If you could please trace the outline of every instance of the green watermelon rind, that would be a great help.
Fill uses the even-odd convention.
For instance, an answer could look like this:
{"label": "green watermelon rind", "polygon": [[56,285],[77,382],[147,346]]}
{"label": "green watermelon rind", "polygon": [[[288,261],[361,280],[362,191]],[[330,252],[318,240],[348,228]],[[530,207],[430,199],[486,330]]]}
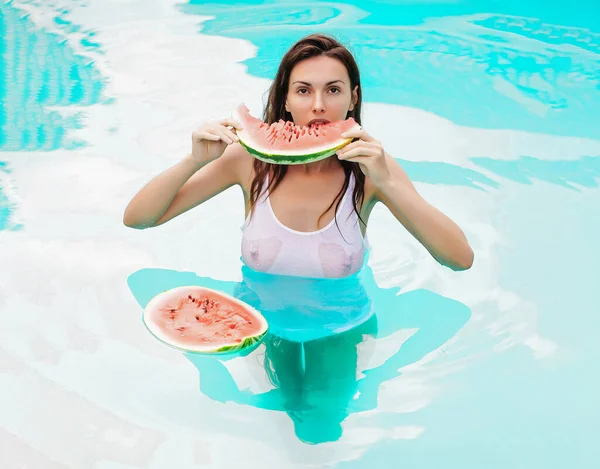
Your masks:
{"label": "green watermelon rind", "polygon": [[[320,161],[333,155],[341,148],[352,142],[354,138],[345,138],[339,137],[331,142],[328,137],[323,139],[317,139],[318,144],[313,145],[313,149],[309,148],[302,150],[286,150],[284,142],[278,150],[262,148],[252,140],[252,135],[243,129],[236,133],[240,144],[254,157],[262,161],[273,164],[282,164],[286,165],[305,164]],[[262,122],[251,115],[247,107],[243,103],[232,111],[232,117],[244,125],[245,120],[254,123]],[[354,123],[355,128],[360,128],[359,123]]]}
{"label": "green watermelon rind", "polygon": [[[248,304],[224,292],[197,285],[191,285],[177,287],[163,291],[152,298],[146,306],[142,315],[142,322],[148,331],[160,342],[176,350],[187,353],[206,355],[221,355],[228,354],[244,350],[258,346],[268,331],[268,324],[266,320],[259,311]],[[262,324],[261,330],[258,334],[247,337],[239,343],[226,344],[215,348],[208,347],[200,349],[193,349],[180,346],[158,335],[154,329],[149,325],[146,317],[146,313],[155,303],[159,301],[163,295],[174,290],[189,288],[201,288],[217,295],[221,295],[238,304],[245,309],[250,311]]]}
{"label": "green watermelon rind", "polygon": [[333,155],[341,148],[345,146],[353,140],[351,139],[346,139],[343,143],[318,152],[305,154],[272,154],[261,151],[253,147],[251,143],[245,141],[241,138],[239,138],[239,143],[252,155],[256,158],[262,161],[273,164],[284,164],[288,165],[299,164],[307,164],[325,159]]}

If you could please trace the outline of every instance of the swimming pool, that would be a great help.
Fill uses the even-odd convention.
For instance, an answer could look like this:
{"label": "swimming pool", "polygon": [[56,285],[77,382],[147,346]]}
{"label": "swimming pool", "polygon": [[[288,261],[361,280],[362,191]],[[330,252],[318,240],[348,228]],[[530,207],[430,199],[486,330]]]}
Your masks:
{"label": "swimming pool", "polygon": [[[359,468],[404,466],[418,468],[597,468],[600,460],[596,445],[600,381],[597,374],[599,310],[594,292],[599,280],[600,126],[600,10],[589,1],[550,4],[483,1],[339,2],[253,2],[89,1],[13,1],[0,4],[0,121],[0,450],[10,467],[130,469],[216,467]],[[277,344],[265,344],[253,354],[221,362],[177,354],[152,339],[140,323],[141,306],[160,288],[194,282],[231,290],[245,280],[239,258],[241,195],[232,190],[162,227],[139,232],[121,226],[122,209],[141,184],[186,153],[190,130],[206,119],[226,115],[240,100],[258,112],[281,52],[298,36],[314,30],[332,32],[350,45],[361,65],[365,104],[364,125],[405,168],[423,195],[461,225],[477,254],[473,269],[459,274],[439,267],[385,210],[376,210],[370,223],[371,256],[367,288],[378,318],[342,341],[326,357],[339,374],[311,393],[313,408],[296,408],[281,398],[287,367],[269,375],[264,359]]]}

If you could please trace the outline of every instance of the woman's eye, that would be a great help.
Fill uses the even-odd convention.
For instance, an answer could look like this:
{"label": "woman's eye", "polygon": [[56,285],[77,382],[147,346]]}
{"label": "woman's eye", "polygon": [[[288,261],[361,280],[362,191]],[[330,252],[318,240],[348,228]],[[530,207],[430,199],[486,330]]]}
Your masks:
{"label": "woman's eye", "polygon": [[[299,88],[298,90],[297,88],[297,93],[302,94],[306,94],[310,91],[308,89],[304,88]],[[329,89],[329,91],[335,94],[341,92],[340,88],[336,87],[334,87]]]}

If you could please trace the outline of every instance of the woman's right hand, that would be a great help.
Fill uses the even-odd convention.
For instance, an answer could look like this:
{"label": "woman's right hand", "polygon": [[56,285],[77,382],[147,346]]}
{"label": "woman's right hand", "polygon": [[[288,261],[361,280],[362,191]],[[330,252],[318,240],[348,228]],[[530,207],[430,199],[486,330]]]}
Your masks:
{"label": "woman's right hand", "polygon": [[231,118],[226,118],[219,121],[213,121],[207,122],[192,132],[192,157],[195,162],[201,164],[206,164],[220,157],[224,152],[227,146],[240,141],[234,131],[243,129],[241,123]]}

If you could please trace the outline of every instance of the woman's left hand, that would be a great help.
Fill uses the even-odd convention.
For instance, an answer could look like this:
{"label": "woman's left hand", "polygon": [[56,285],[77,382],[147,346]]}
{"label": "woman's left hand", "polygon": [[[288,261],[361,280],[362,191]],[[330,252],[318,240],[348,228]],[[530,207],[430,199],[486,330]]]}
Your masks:
{"label": "woman's left hand", "polygon": [[345,138],[357,138],[358,140],[354,141],[337,151],[338,159],[359,163],[362,172],[374,182],[376,186],[380,186],[386,179],[390,177],[390,172],[387,164],[385,152],[380,142],[371,137],[365,130],[361,128],[341,134]]}

